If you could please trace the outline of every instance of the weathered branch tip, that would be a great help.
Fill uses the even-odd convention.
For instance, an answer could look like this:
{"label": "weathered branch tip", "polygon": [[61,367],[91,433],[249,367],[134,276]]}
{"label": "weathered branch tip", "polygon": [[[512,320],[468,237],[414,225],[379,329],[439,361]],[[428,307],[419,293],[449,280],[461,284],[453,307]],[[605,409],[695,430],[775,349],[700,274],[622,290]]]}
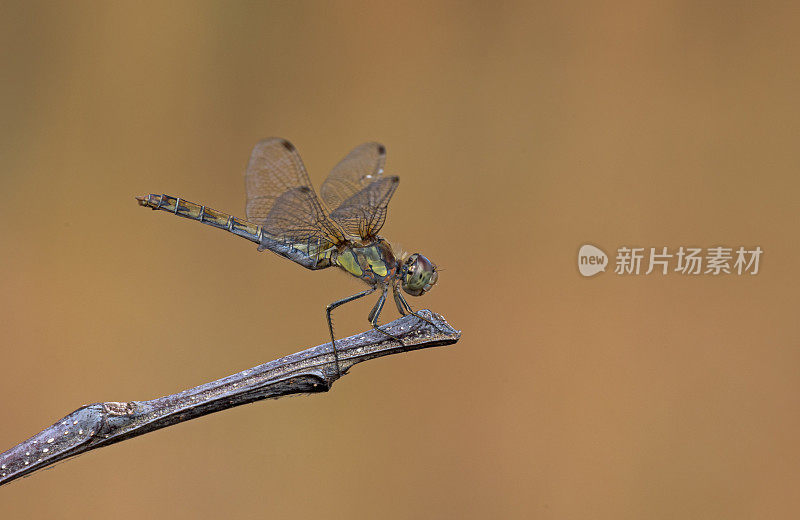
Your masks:
{"label": "weathered branch tip", "polygon": [[[210,383],[164,397],[147,401],[107,402],[83,406],[44,430],[0,455],[0,486],[70,457],[201,416],[259,400],[292,394],[328,391],[338,376],[330,342],[275,360]],[[461,333],[453,328],[439,315],[423,309],[414,315],[406,316],[380,327],[396,340],[378,331],[370,330],[336,342],[342,376],[356,363],[392,354],[452,344],[459,340]]]}

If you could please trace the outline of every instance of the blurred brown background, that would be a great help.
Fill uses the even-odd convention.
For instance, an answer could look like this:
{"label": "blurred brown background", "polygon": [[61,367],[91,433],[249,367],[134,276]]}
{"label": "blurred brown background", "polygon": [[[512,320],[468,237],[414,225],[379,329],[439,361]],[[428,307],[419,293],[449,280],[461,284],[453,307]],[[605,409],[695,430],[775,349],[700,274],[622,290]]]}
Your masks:
{"label": "blurred brown background", "polygon": [[[464,336],[456,346],[386,358],[356,367],[330,394],[259,403],[199,419],[82,456],[1,488],[2,518],[274,518],[324,516],[331,518],[785,518],[800,514],[800,460],[797,200],[800,64],[797,6],[792,3],[675,2],[491,4],[255,3],[3,3],[0,12],[0,173],[0,418],[0,450],[5,450],[87,402],[152,398],[200,384],[326,340],[324,305],[361,287],[339,271],[310,272],[228,234],[136,206],[134,195],[162,191],[243,216],[243,171],[252,145],[263,136],[283,136],[298,145],[317,187],[335,161],[360,142],[377,139],[388,146],[388,172],[402,176],[382,234],[407,250],[423,252],[446,269],[433,293],[410,303],[442,313]],[[612,253],[618,246],[760,246],[764,251],[758,276],[579,276],[576,249],[588,241]],[[346,305],[337,314],[338,334],[364,330],[372,300]],[[383,321],[397,317],[389,304]]]}

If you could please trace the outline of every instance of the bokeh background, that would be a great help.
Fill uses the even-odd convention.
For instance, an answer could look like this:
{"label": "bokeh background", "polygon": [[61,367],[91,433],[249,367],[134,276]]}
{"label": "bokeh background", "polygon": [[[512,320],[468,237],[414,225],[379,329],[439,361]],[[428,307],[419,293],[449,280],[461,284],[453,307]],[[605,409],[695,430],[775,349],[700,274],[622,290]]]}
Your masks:
{"label": "bokeh background", "polygon": [[[243,171],[252,145],[263,136],[283,136],[297,144],[317,186],[344,153],[365,140],[379,140],[388,147],[387,171],[402,176],[382,234],[406,250],[423,252],[445,268],[434,292],[411,303],[440,312],[464,335],[458,345],[376,360],[357,367],[328,394],[263,402],[212,415],[78,457],[0,488],[3,518],[275,518],[323,516],[332,518],[790,518],[800,514],[800,369],[797,266],[800,109],[800,14],[794,2],[393,3],[303,2],[2,3],[0,9],[0,267],[0,449],[7,449],[86,402],[154,399],[326,341],[325,304],[359,290],[358,283],[338,271],[310,272],[228,234],[136,206],[134,195],[162,191],[243,216]],[[601,247],[758,246],[765,250],[757,276],[579,276],[577,248],[588,241]],[[372,300],[345,305],[336,315],[340,336],[364,330]]]}

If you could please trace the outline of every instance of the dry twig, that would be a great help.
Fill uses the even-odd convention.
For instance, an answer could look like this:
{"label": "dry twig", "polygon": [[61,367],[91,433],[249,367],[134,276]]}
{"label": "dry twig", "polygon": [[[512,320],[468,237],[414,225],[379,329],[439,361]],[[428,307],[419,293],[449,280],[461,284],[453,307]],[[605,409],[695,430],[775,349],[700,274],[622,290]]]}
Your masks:
{"label": "dry twig", "polygon": [[[292,394],[328,391],[338,377],[330,342],[267,363],[218,380],[175,394],[148,401],[110,402],[85,405],[44,430],[0,455],[0,485],[70,457],[201,416],[255,401]],[[432,323],[411,315],[405,316],[382,327],[388,333],[402,340],[403,345],[374,329],[336,342],[343,376],[356,363],[387,355],[455,343],[460,337],[460,331],[456,331],[440,315],[424,310],[419,312]]]}

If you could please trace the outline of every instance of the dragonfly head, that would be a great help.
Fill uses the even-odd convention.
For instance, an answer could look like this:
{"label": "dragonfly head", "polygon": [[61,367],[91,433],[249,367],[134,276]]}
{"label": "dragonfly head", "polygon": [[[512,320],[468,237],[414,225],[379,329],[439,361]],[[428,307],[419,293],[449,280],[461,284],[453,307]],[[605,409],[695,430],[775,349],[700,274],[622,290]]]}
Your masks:
{"label": "dragonfly head", "polygon": [[416,253],[408,257],[402,266],[401,273],[402,289],[407,293],[413,296],[420,296],[430,290],[433,285],[437,282],[438,276],[435,265],[431,261],[421,254]]}

